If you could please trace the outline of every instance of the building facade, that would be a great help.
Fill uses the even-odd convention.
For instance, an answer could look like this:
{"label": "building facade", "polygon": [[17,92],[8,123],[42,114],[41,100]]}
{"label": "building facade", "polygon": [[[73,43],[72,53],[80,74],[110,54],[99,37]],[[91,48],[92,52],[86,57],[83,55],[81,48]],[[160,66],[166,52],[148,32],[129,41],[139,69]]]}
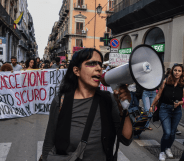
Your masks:
{"label": "building facade", "polygon": [[14,29],[13,25],[14,23],[14,19],[18,18],[17,17],[18,8],[16,7],[19,5],[19,1],[15,0],[1,0],[0,7],[0,52],[0,61],[5,62],[9,62],[11,57],[11,56],[16,55],[17,49],[18,44],[21,37],[21,34],[19,30],[18,29]]}
{"label": "building facade", "polygon": [[[54,24],[51,34],[49,36],[48,42],[49,52],[51,59],[52,59],[58,55],[61,59],[70,60],[75,52],[83,48],[95,48],[101,51],[104,55],[109,52],[108,47],[104,47],[104,43],[100,41],[100,37],[104,37],[104,33],[112,33],[106,26],[106,19],[110,11],[113,6],[113,1],[103,0],[98,0],[94,1],[86,0],[64,0],[60,10],[59,15],[59,21]],[[97,12],[95,17],[95,10],[99,4],[103,7],[102,14],[98,15]]]}
{"label": "building facade", "polygon": [[113,12],[110,17],[107,18],[107,25],[112,31],[113,37],[119,39],[120,43],[119,49],[132,51],[135,47],[141,44],[146,44],[151,46],[156,49],[160,58],[162,59],[166,68],[172,67],[174,63],[178,63],[183,64],[184,62],[184,27],[183,29],[184,23],[184,1],[176,0],[177,1],[165,0],[124,0],[120,1],[115,1]]}
{"label": "building facade", "polygon": [[[10,62],[11,60],[11,56],[16,56],[19,62],[23,60],[24,61],[28,59],[30,57],[34,56],[35,53],[37,53],[37,46],[34,35],[32,39],[30,35],[28,29],[29,23],[29,12],[27,8],[27,0],[1,0],[0,7],[0,52],[1,50],[0,57],[0,61],[6,62]],[[22,23],[20,25],[16,25],[16,27],[15,28],[14,22],[21,14],[24,11]],[[31,50],[32,46],[28,46],[31,40],[31,44],[35,44],[35,46],[33,46],[35,52],[31,52]],[[33,31],[34,33],[34,28]]]}

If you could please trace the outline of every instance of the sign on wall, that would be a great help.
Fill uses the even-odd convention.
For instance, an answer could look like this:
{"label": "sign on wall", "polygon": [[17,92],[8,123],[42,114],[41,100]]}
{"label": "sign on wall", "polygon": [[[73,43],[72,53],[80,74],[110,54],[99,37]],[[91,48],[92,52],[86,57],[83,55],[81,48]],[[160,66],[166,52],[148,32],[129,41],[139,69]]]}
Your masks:
{"label": "sign on wall", "polygon": [[6,38],[4,37],[0,37],[0,44],[6,44]]}
{"label": "sign on wall", "polygon": [[165,44],[155,44],[157,45],[152,45],[153,48],[158,52],[164,52],[165,50]]}
{"label": "sign on wall", "polygon": [[119,53],[122,54],[131,54],[132,52],[132,48],[125,48],[123,49],[119,49]]}
{"label": "sign on wall", "polygon": [[112,39],[110,42],[111,47],[114,48],[118,48],[119,46],[119,40],[117,39]]}
{"label": "sign on wall", "polygon": [[114,66],[118,66],[128,63],[129,61],[130,54],[124,54],[114,53],[110,53],[109,56],[109,65]]}

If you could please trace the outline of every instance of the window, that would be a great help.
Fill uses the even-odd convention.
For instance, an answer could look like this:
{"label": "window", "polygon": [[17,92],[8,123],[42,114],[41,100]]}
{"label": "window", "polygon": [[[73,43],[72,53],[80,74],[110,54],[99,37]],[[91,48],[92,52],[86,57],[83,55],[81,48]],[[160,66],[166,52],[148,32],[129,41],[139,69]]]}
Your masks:
{"label": "window", "polygon": [[107,27],[107,33],[110,33],[111,31],[111,29]]}
{"label": "window", "polygon": [[7,11],[7,5],[8,7],[7,3],[7,0],[5,0],[4,3],[4,7]]}
{"label": "window", "polygon": [[113,1],[111,0],[109,2],[109,9],[112,9],[113,7]]}
{"label": "window", "polygon": [[76,25],[76,34],[82,34],[83,27],[83,23],[81,22],[77,22]]}
{"label": "window", "polygon": [[83,44],[82,39],[76,39],[76,46],[79,47],[83,47]]}
{"label": "window", "polygon": [[81,6],[81,8],[83,4],[83,0],[78,0],[78,6]]}

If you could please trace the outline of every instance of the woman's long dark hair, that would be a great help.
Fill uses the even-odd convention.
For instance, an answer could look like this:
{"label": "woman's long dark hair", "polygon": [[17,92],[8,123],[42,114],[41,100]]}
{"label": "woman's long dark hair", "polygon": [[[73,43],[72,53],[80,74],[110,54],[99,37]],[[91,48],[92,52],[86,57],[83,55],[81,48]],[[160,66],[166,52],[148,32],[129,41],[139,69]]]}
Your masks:
{"label": "woman's long dark hair", "polygon": [[30,58],[26,61],[25,65],[26,63],[26,68],[30,67],[29,66],[29,63],[32,59],[34,62],[34,64],[33,69],[34,69],[38,68],[36,66],[36,60],[34,58]]}
{"label": "woman's long dark hair", "polygon": [[175,83],[175,78],[173,74],[174,68],[178,66],[182,68],[182,75],[181,75],[179,80],[178,85],[183,86],[184,86],[184,69],[182,65],[181,64],[177,64],[175,65],[174,65],[170,71],[170,74],[169,75],[166,83],[172,85],[176,84]]}
{"label": "woman's long dark hair", "polygon": [[63,94],[68,92],[75,91],[77,89],[78,85],[78,78],[73,72],[73,67],[75,66],[79,68],[80,68],[82,63],[87,60],[91,59],[93,55],[93,52],[96,51],[100,56],[103,64],[103,56],[101,52],[95,49],[91,48],[86,48],[84,49],[83,49],[79,51],[75,52],[70,63],[68,67],[68,69],[61,83],[60,88],[60,93]]}

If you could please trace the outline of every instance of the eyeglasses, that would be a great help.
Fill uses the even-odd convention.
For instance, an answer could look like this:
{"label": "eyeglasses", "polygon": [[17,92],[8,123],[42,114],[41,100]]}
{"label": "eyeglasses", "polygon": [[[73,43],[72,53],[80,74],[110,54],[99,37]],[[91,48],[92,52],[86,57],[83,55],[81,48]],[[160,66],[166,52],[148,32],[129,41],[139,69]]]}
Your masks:
{"label": "eyeglasses", "polygon": [[90,67],[94,67],[98,65],[102,68],[102,62],[96,61],[91,61],[87,62],[84,64]]}
{"label": "eyeglasses", "polygon": [[175,63],[174,66],[181,66],[183,69],[183,64],[181,64]]}

